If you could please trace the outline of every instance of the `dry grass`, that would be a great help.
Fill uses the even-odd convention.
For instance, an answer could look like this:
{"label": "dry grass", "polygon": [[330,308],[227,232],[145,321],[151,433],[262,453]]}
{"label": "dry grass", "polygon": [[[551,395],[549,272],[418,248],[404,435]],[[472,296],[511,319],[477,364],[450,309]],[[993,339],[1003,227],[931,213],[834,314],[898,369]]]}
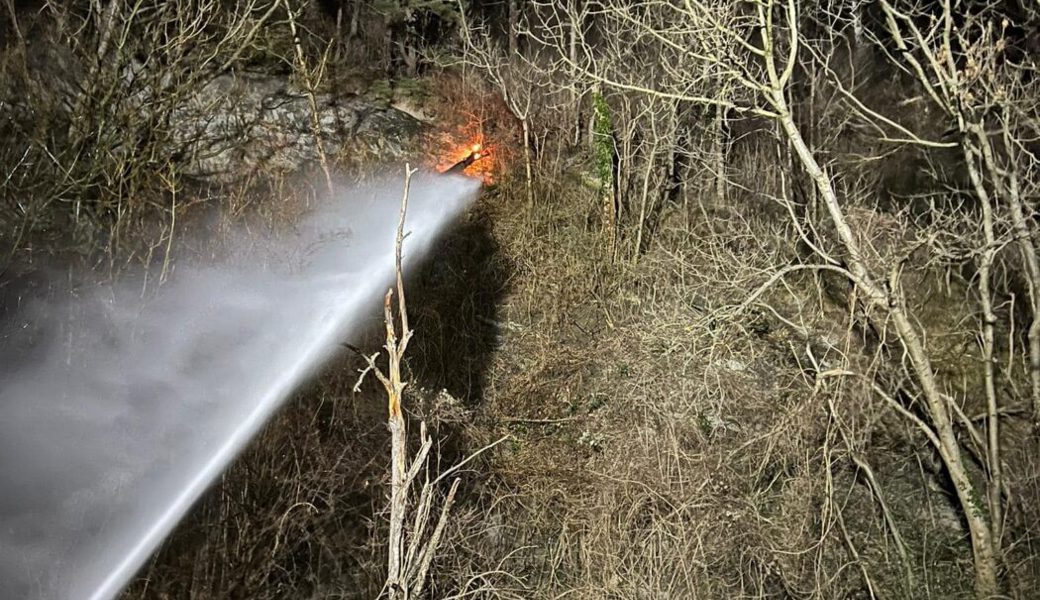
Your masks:
{"label": "dry grass", "polygon": [[[731,310],[780,267],[798,262],[795,234],[762,196],[750,195],[719,207],[703,194],[683,199],[688,211],[672,209],[639,264],[612,263],[589,213],[597,198],[574,179],[541,186],[533,215],[517,209],[523,198],[520,181],[507,182],[485,197],[496,241],[515,269],[498,318],[501,345],[490,367],[485,398],[474,417],[480,437],[509,431],[515,440],[488,467],[496,484],[485,490],[486,522],[504,523],[513,545],[488,546],[484,565],[504,563],[523,581],[526,597],[636,598],[809,597],[971,597],[972,583],[963,541],[964,530],[935,457],[912,428],[875,394],[868,381],[827,381],[819,374],[848,360],[869,372],[877,371],[876,342],[865,341],[848,309],[825,297],[812,274],[790,276],[742,311]],[[942,347],[942,328],[958,321],[957,289],[943,286],[937,273],[923,267],[910,301],[924,305],[947,295],[943,323],[931,323]],[[860,228],[875,241],[891,236],[889,225]],[[971,358],[948,356],[951,369]],[[864,218],[885,219],[862,208]],[[1036,534],[1026,525],[1023,541]]]}
{"label": "dry grass", "polygon": [[[798,260],[794,236],[768,199],[748,194],[720,206],[690,185],[685,198],[667,213],[639,263],[612,262],[595,218],[597,197],[568,166],[545,163],[534,212],[524,211],[524,180],[506,169],[410,286],[416,336],[408,366],[416,388],[411,417],[431,422],[443,466],[505,433],[512,439],[466,472],[446,542],[432,571],[431,595],[438,598],[767,598],[970,597],[972,584],[963,528],[938,464],[922,437],[862,380],[821,378],[820,373],[847,360],[870,373],[884,357],[810,273],[791,275],[746,307],[741,303],[778,268]],[[382,586],[386,504],[385,435],[378,399],[348,393],[352,363],[340,363],[278,419],[178,535],[127,597],[375,597]],[[1028,452],[1016,457],[1015,550],[1008,562],[1021,583],[1036,578],[1029,513],[1036,490]],[[918,304],[961,293],[922,271]]]}
{"label": "dry grass", "polygon": [[[430,163],[476,139],[491,146],[494,160],[484,163],[488,185],[479,203],[409,284],[415,338],[406,364],[411,379],[410,418],[430,423],[442,467],[506,433],[511,440],[465,470],[455,514],[432,572],[431,598],[958,598],[972,595],[964,527],[939,464],[924,438],[874,390],[876,380],[898,388],[900,356],[861,318],[842,283],[810,270],[794,272],[748,303],[750,294],[777,272],[805,259],[787,213],[769,197],[782,195],[774,142],[751,135],[729,157],[736,179],[725,204],[716,202],[712,175],[694,167],[678,199],[662,207],[644,254],[614,260],[599,225],[600,193],[584,184],[593,168],[551,111],[534,120],[535,205],[528,211],[517,123],[490,90],[449,73],[438,73],[427,85],[427,109],[441,124],[424,142]],[[352,392],[359,360],[345,356],[289,405],[169,540],[124,598],[373,598],[385,581],[387,460],[383,405],[370,386]],[[134,211],[130,217],[108,212],[115,196],[94,193],[109,172],[89,172],[88,188],[54,188],[55,172],[35,153],[30,169],[14,170],[16,187],[6,187],[5,208],[19,204],[12,189],[39,202],[3,225],[19,260],[33,261],[31,248],[104,256],[114,274],[133,262],[161,270],[170,233],[169,188],[143,170],[134,170]],[[293,222],[314,192],[293,179],[259,179],[231,188],[183,188],[199,201],[177,212],[178,226],[194,232],[212,228],[216,236],[176,238],[185,257],[219,253],[221,235],[242,224],[262,230]],[[951,266],[911,262],[912,302],[944,377],[964,373],[957,397],[971,416],[979,412],[973,338],[966,277]],[[1036,440],[1021,420],[1007,421],[1009,497],[1007,571],[1021,598],[1039,581]],[[873,259],[884,264],[914,240],[917,222],[862,201],[850,213]],[[49,210],[49,199],[93,197],[104,210],[80,221],[67,204]],[[826,375],[846,364],[874,379]],[[1013,389],[1023,374],[1009,367],[1004,385]],[[2,163],[20,164],[11,144]],[[370,156],[355,154],[343,158],[363,165]],[[622,241],[630,248],[635,232],[623,230]],[[27,144],[42,134],[17,131]]]}

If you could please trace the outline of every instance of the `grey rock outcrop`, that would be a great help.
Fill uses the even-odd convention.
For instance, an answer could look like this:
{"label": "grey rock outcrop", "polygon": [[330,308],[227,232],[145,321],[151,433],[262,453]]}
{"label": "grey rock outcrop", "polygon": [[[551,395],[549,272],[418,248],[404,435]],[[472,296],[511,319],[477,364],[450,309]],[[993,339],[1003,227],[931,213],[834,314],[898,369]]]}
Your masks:
{"label": "grey rock outcrop", "polygon": [[197,177],[227,180],[258,171],[275,174],[297,171],[319,160],[318,141],[329,159],[365,157],[396,158],[404,154],[410,141],[420,130],[420,121],[402,111],[357,96],[337,97],[329,93],[315,93],[317,119],[312,116],[311,102],[306,93],[280,75],[248,74],[222,74],[206,84],[182,106],[176,109],[172,119],[186,172]]}
{"label": "grey rock outcrop", "polygon": [[[57,147],[83,149],[91,156],[104,156],[114,163],[132,161],[147,144],[149,158],[175,164],[180,174],[215,181],[232,181],[258,173],[277,175],[295,172],[313,165],[319,160],[318,139],[329,160],[361,161],[373,158],[396,159],[406,154],[422,123],[407,111],[393,107],[387,99],[367,98],[354,91],[341,93],[319,92],[314,95],[314,108],[304,88],[294,83],[289,74],[249,72],[215,74],[189,73],[177,78],[172,72],[154,73],[134,59],[116,72],[88,76],[74,55],[59,45],[43,44],[30,56],[24,80],[0,82],[0,123],[31,137],[34,124],[41,124]],[[104,83],[105,77],[116,77],[119,81]]]}
{"label": "grey rock outcrop", "polygon": [[342,92],[318,91],[312,100],[289,72],[233,71],[218,73],[203,67],[193,69],[188,65],[157,66],[156,62],[127,57],[117,65],[108,63],[90,69],[88,60],[63,43],[44,38],[28,47],[23,70],[13,69],[18,76],[0,82],[0,124],[7,134],[47,140],[49,151],[59,157],[64,148],[72,153],[60,159],[65,170],[85,169],[93,173],[82,157],[103,157],[112,164],[129,163],[147,155],[149,161],[171,161],[179,173],[215,181],[233,181],[256,173],[281,174],[307,169],[319,159],[319,140],[329,161],[359,162],[372,159],[393,160],[403,156],[420,128],[420,121],[406,110],[393,107],[389,98],[362,95],[360,82],[344,81]]}

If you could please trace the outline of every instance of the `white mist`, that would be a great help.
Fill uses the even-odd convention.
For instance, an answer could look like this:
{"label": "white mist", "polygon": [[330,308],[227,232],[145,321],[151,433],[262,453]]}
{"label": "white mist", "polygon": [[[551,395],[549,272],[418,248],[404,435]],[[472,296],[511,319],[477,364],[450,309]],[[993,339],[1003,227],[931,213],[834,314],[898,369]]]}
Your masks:
{"label": "white mist", "polygon": [[[8,335],[8,354],[31,348],[0,366],[0,598],[27,598],[107,600],[116,596],[209,485],[213,483],[284,402],[349,337],[362,318],[375,313],[394,276],[393,248],[404,178],[396,177],[339,195],[309,217],[290,235],[264,248],[267,266],[239,259],[234,266],[180,267],[154,300],[143,305],[130,289],[103,289],[71,301],[40,303],[21,312],[22,333]],[[480,185],[474,180],[429,173],[412,178],[404,248],[406,264],[425,255],[439,234],[466,209]],[[278,267],[269,266],[272,255],[285,257]]]}

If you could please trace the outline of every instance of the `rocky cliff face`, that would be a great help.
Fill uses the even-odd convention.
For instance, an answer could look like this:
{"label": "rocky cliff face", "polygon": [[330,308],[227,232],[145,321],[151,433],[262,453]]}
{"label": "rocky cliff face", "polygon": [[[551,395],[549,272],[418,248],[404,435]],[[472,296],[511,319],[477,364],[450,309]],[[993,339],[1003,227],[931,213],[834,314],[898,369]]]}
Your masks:
{"label": "rocky cliff face", "polygon": [[[239,191],[295,173],[314,172],[323,153],[334,172],[375,161],[396,163],[415,152],[422,121],[391,104],[391,98],[372,89],[359,79],[339,81],[310,95],[290,71],[268,63],[265,71],[179,64],[169,66],[154,58],[128,58],[121,53],[118,64],[91,60],[64,40],[41,39],[16,56],[0,57],[0,134],[6,142],[0,149],[0,174],[6,181],[0,199],[0,251],[31,259],[31,254],[135,251],[137,243],[151,247],[174,227],[173,220],[186,216],[186,207],[204,199],[207,210],[220,208],[212,184]],[[174,217],[172,193],[180,205]],[[142,250],[142,256],[156,256],[154,251]],[[199,198],[184,197],[199,192]]]}
{"label": "rocky cliff face", "polygon": [[62,44],[42,41],[29,49],[18,79],[0,83],[0,120],[14,135],[46,139],[53,154],[64,148],[105,157],[110,161],[136,161],[143,152],[152,160],[172,160],[181,174],[225,182],[259,172],[275,175],[300,170],[319,159],[319,140],[329,161],[401,157],[421,128],[418,118],[393,106],[388,99],[362,94],[358,85],[337,93],[319,89],[312,98],[287,72],[231,71],[220,74],[202,71],[183,72],[175,76],[132,59],[122,66],[100,66],[94,71]]}
{"label": "rocky cliff face", "polygon": [[404,154],[410,142],[419,131],[420,121],[402,111],[359,96],[339,97],[331,93],[315,93],[316,116],[312,114],[311,100],[304,90],[279,75],[245,73],[219,75],[203,87],[175,112],[173,119],[177,140],[186,160],[187,172],[195,176],[226,180],[259,170],[271,174],[296,171],[319,160],[319,142],[330,160],[357,158],[353,155],[398,158]]}

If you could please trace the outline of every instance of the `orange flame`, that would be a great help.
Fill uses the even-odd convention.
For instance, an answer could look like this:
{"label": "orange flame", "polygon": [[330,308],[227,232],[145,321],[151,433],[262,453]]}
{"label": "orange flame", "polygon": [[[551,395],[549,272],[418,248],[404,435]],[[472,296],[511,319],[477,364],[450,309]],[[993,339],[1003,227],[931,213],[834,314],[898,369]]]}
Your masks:
{"label": "orange flame", "polygon": [[485,148],[484,144],[479,141],[468,141],[467,143],[455,145],[453,149],[440,158],[437,168],[442,171],[469,156],[473,156],[474,162],[464,170],[466,174],[480,179],[486,183],[493,183],[493,174],[495,166],[491,160],[492,154],[489,148]]}

